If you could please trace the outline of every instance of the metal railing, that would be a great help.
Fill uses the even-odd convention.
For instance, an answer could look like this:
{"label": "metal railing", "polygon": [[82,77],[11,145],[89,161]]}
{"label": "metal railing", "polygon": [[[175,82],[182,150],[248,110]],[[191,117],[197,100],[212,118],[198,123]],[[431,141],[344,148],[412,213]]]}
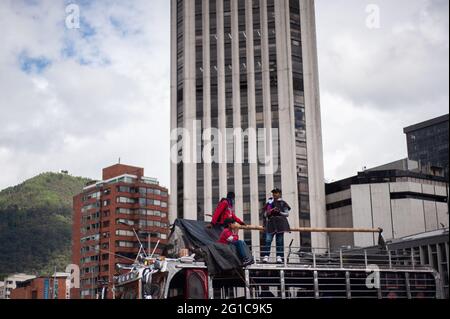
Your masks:
{"label": "metal railing", "polygon": [[395,299],[438,299],[443,297],[441,280],[432,269],[420,265],[420,260],[414,251],[403,251],[397,252],[378,249],[342,249],[333,252],[326,249],[302,249],[294,247],[285,248],[283,263],[277,265],[276,252],[272,247],[269,263],[262,263],[263,256],[259,247],[252,247],[252,253],[256,261],[254,265],[245,268],[242,289],[229,289],[223,280],[220,289],[220,299],[246,298],[251,299]]}
{"label": "metal railing", "polygon": [[[417,269],[424,268],[420,262],[420,257],[412,251],[393,251],[382,249],[342,249],[335,251],[331,251],[326,248],[320,248],[304,249],[297,247],[285,247],[284,252],[283,265],[287,267],[293,267],[297,266],[317,268],[323,268],[344,269],[349,268],[366,269],[375,265],[381,269],[401,269],[399,268]],[[263,259],[267,252],[259,246],[252,246],[251,251],[254,259],[257,264],[263,264]],[[276,250],[272,248],[267,265],[277,265],[277,255]]]}
{"label": "metal railing", "polygon": [[305,269],[301,270],[297,268],[290,270],[289,268],[267,269],[261,268],[249,268],[245,269],[246,277],[246,298],[253,299],[436,299],[442,297],[438,280],[431,271],[420,272],[413,270],[380,270],[377,278],[371,286],[368,273],[364,270],[320,269]]}
{"label": "metal railing", "polygon": [[214,298],[229,299],[244,298],[254,300],[283,299],[410,299],[435,299],[442,298],[437,281],[432,272],[380,271],[379,286],[368,286],[367,280],[368,274],[364,271],[320,270],[312,270],[260,269],[249,268],[245,270],[245,288],[226,286],[215,287]]}

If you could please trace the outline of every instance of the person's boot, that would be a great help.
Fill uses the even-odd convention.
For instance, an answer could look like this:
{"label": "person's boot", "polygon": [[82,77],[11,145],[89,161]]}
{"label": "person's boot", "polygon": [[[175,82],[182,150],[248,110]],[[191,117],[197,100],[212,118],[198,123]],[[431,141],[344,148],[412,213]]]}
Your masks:
{"label": "person's boot", "polygon": [[253,264],[254,264],[254,259],[252,258],[246,258],[243,262],[244,267],[247,267]]}

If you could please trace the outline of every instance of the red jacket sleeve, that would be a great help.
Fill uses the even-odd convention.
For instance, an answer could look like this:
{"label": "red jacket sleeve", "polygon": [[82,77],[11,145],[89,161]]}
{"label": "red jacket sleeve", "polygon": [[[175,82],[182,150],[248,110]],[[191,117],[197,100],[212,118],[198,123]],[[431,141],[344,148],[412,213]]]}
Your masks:
{"label": "red jacket sleeve", "polygon": [[231,237],[233,237],[233,241],[237,241],[239,239],[238,235],[233,234],[233,232],[227,228],[222,232],[222,233],[219,240],[219,243],[225,244],[229,244],[230,242],[227,240]]}
{"label": "red jacket sleeve", "polygon": [[233,214],[232,216],[235,222],[241,225],[242,225],[246,224],[240,219],[233,213]]}
{"label": "red jacket sleeve", "polygon": [[216,225],[220,222],[220,218],[222,214],[227,207],[227,203],[224,201],[222,201],[218,206],[213,216],[211,224]]}

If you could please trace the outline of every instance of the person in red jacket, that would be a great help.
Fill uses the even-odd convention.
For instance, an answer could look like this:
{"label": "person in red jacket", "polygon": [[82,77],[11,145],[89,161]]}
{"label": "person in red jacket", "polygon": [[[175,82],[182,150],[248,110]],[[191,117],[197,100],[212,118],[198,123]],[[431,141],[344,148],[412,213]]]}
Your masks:
{"label": "person in red jacket", "polygon": [[254,258],[247,256],[246,247],[246,242],[239,240],[238,229],[235,229],[233,226],[235,223],[234,219],[229,218],[224,221],[225,228],[221,234],[218,242],[222,244],[229,245],[233,245],[236,247],[239,256],[245,268],[246,267],[254,263]]}
{"label": "person in red jacket", "polygon": [[226,198],[222,199],[219,203],[217,207],[213,216],[211,224],[215,227],[224,227],[224,223],[226,219],[231,219],[235,222],[241,225],[247,225],[243,221],[236,216],[234,208],[235,196],[234,192],[229,192]]}

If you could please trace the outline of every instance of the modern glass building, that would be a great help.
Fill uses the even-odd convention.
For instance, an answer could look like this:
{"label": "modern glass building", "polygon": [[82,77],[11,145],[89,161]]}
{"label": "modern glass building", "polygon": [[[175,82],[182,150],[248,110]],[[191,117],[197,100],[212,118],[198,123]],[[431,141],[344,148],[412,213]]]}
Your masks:
{"label": "modern glass building", "polygon": [[448,180],[449,174],[449,114],[427,121],[405,128],[404,131],[407,136],[408,152],[409,159],[420,162],[420,166],[427,166],[440,168],[444,171],[444,175]]}
{"label": "modern glass building", "polygon": [[[236,193],[236,213],[249,224],[261,225],[262,221],[261,210],[272,189],[276,187],[283,189],[283,197],[293,208],[290,218],[291,226],[326,226],[326,214],[320,103],[319,94],[314,0],[171,0],[171,46],[171,115],[172,130],[185,128],[185,135],[173,137],[172,145],[182,160],[178,162],[172,161],[170,217],[208,221],[218,202],[229,190]],[[296,245],[327,247],[326,235],[293,234]],[[245,240],[253,245],[259,245],[260,237],[256,232],[244,234]],[[226,129],[241,129],[244,135],[226,134]],[[218,129],[222,134],[213,138],[210,129]]]}

